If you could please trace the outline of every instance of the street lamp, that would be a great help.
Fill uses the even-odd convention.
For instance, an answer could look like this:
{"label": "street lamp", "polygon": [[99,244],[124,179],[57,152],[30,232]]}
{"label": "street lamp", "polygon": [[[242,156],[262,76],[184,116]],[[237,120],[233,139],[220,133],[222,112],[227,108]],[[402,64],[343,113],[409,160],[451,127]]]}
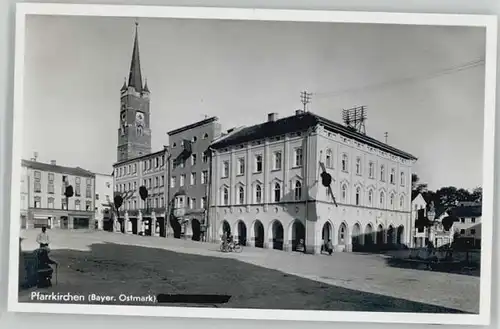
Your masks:
{"label": "street lamp", "polygon": [[429,242],[431,237],[430,234],[430,230],[432,226],[433,228],[433,222],[435,218],[435,214],[436,215],[433,202],[431,202],[430,208],[427,212],[428,223],[428,227],[426,228],[427,232],[427,239]]}
{"label": "street lamp", "polygon": [[[139,187],[139,194],[141,198],[146,205],[146,211],[144,215],[150,216],[149,215],[149,206],[148,191],[147,187],[143,185]],[[140,230],[143,231],[142,229],[142,225],[144,220],[144,217],[141,222],[141,227],[139,228],[138,226],[138,232],[140,228]],[[150,225],[150,230],[151,228],[151,223]],[[143,233],[145,235],[146,235],[144,231]],[[138,225],[139,227],[139,224]]]}
{"label": "street lamp", "polygon": [[124,228],[121,222],[120,221],[120,208],[123,204],[123,197],[120,195],[122,194],[117,193],[114,197],[113,202],[114,200],[114,206],[116,210],[118,223],[120,224],[120,231],[123,233],[125,233]]}

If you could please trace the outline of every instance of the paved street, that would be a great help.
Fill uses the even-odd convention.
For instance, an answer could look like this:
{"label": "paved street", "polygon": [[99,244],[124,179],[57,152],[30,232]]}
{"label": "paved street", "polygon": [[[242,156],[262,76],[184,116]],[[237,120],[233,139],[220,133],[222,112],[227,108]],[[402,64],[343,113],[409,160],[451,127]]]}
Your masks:
{"label": "paved street", "polygon": [[[202,294],[231,294],[230,302],[220,307],[345,310],[360,311],[455,312],[479,312],[479,277],[390,267],[383,256],[346,253],[337,253],[332,256],[305,255],[265,249],[245,248],[241,254],[225,254],[218,251],[218,245],[182,240],[124,235],[118,233],[90,232],[50,231],[52,257],[61,264],[58,275],[58,284],[46,290],[64,293],[68,292],[97,293],[110,295],[129,294],[139,295],[165,293]],[[36,247],[35,238],[38,231],[22,231],[23,250],[32,250]],[[30,290],[21,290],[20,301],[30,301]]]}

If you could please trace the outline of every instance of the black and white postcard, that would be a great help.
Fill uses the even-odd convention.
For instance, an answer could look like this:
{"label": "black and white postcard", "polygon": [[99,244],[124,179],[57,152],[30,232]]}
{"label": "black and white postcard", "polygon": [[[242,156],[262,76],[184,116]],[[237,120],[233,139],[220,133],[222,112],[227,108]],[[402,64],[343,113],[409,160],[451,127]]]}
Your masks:
{"label": "black and white postcard", "polygon": [[214,318],[462,324],[488,324],[490,316],[496,62],[496,18],[488,16],[403,14],[213,8],[112,6],[51,4],[19,4],[17,8],[9,301],[9,309],[18,312],[113,314]]}

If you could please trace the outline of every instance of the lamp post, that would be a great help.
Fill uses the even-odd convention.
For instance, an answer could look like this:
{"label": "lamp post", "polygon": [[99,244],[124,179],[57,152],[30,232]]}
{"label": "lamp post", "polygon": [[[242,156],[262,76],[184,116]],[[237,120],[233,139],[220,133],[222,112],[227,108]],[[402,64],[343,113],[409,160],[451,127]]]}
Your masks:
{"label": "lamp post", "polygon": [[[149,216],[149,206],[148,191],[147,187],[143,185],[139,187],[139,194],[146,206],[146,210],[145,215]],[[146,233],[142,230],[142,226],[144,219],[145,218],[143,218],[140,224],[140,228],[139,226],[139,222],[137,225],[138,226],[137,230],[139,231],[143,231],[144,236],[145,234]],[[150,224],[150,231],[151,229],[151,222]]]}
{"label": "lamp post", "polygon": [[436,215],[433,202],[431,202],[430,208],[427,212],[427,217],[429,221],[427,228],[426,227],[427,233],[427,238],[429,242],[431,237],[430,234],[430,229],[433,225],[432,224],[435,218],[435,214]]}

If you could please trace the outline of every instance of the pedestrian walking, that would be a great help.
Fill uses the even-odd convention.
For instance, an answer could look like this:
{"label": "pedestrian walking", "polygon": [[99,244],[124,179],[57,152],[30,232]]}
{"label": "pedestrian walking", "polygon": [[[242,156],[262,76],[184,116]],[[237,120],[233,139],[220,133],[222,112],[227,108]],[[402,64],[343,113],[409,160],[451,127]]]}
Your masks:
{"label": "pedestrian walking", "polygon": [[44,225],[41,229],[41,231],[37,236],[36,241],[39,245],[40,248],[48,247],[50,242],[50,239],[48,233],[46,232],[46,228]]}

